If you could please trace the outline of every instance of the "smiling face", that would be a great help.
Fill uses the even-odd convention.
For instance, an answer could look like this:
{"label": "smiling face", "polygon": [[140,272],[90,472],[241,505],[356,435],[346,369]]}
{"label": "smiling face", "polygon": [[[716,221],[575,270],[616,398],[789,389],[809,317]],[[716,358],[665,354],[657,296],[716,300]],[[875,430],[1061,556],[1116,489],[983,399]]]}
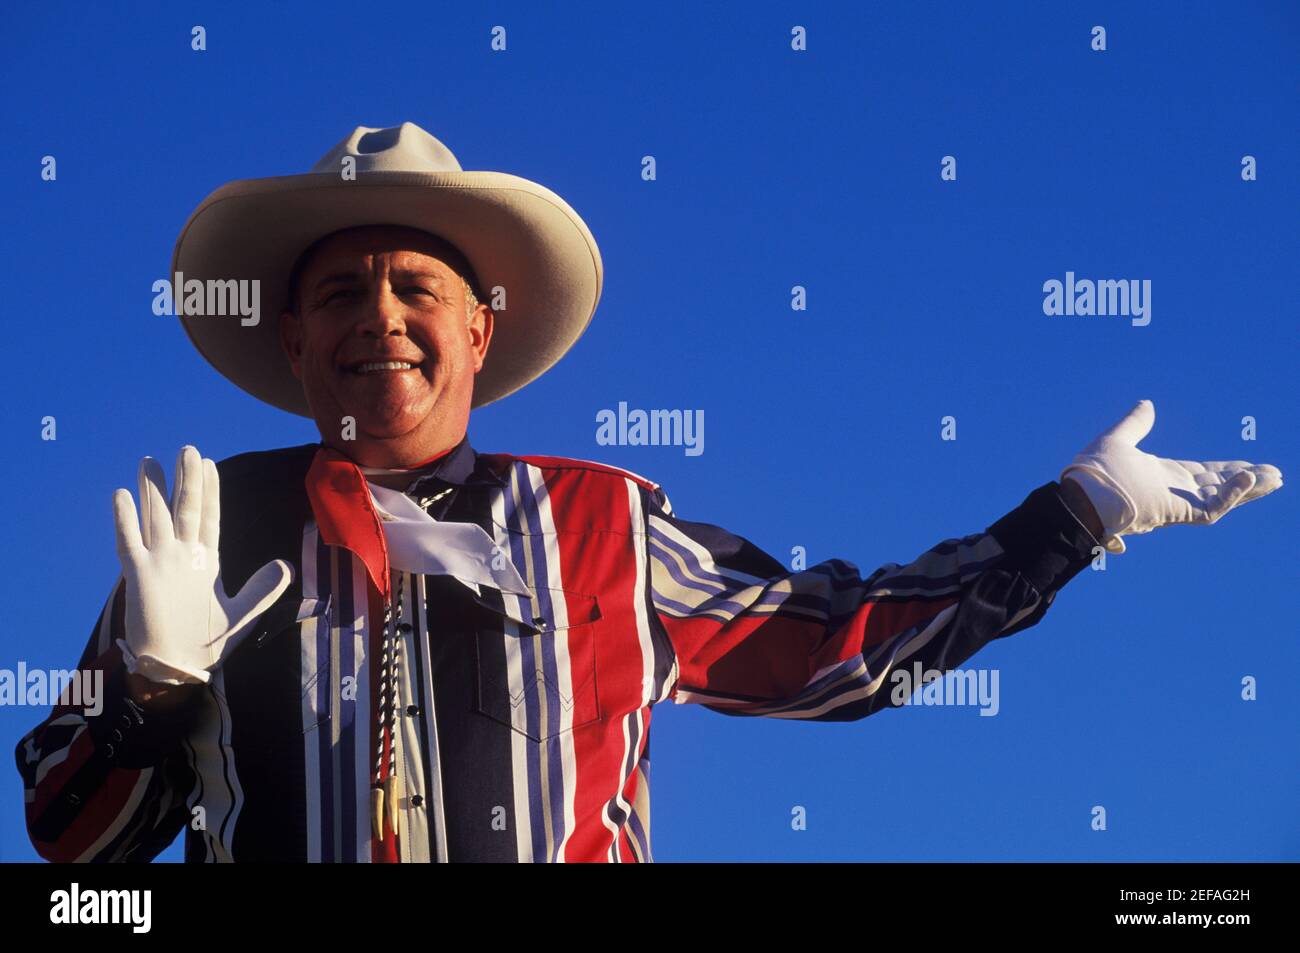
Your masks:
{"label": "smiling face", "polygon": [[[455,249],[424,231],[392,226],[369,226],[341,231],[319,243],[300,264],[295,300],[281,317],[281,341],[296,377],[300,380],[323,440],[364,466],[411,467],[454,446],[466,434],[475,374],[481,369],[491,337],[493,314],[480,303],[467,318],[461,256]],[[355,439],[345,439],[344,417],[355,419]]]}

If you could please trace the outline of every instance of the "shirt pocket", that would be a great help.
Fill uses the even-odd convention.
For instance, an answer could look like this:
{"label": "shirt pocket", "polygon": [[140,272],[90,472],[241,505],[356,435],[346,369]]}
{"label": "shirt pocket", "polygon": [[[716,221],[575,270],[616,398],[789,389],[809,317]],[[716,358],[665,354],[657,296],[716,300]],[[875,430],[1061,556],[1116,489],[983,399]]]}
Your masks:
{"label": "shirt pocket", "polygon": [[324,728],[338,715],[350,711],[354,706],[342,703],[342,695],[347,686],[334,684],[332,659],[336,651],[337,635],[333,623],[334,617],[332,596],[322,599],[303,599],[298,614],[299,654],[300,704],[303,734]]}
{"label": "shirt pocket", "polygon": [[563,589],[533,588],[529,597],[504,595],[505,606],[481,615],[475,633],[478,711],[534,741],[546,741],[602,719],[598,687],[597,629],[601,613],[596,596]]}

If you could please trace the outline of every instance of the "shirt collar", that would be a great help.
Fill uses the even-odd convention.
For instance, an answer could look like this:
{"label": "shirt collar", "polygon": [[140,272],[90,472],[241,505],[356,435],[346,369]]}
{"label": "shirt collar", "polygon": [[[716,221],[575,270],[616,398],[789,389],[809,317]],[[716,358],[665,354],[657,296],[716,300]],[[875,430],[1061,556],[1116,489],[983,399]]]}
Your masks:
{"label": "shirt collar", "polygon": [[504,485],[505,481],[494,469],[490,468],[472,446],[467,433],[452,449],[428,464],[410,469],[411,479],[404,492],[414,494],[417,488],[423,484],[434,483],[459,487],[486,482]]}
{"label": "shirt collar", "polygon": [[455,447],[432,464],[433,469],[426,473],[416,475],[408,492],[425,481],[434,480],[454,486],[464,486],[481,478],[478,456],[469,441],[468,432]]}
{"label": "shirt collar", "polygon": [[[348,548],[362,560],[377,590],[387,599],[389,594],[389,555],[381,521],[375,510],[364,474],[354,462],[338,450],[322,444],[318,447],[305,480],[305,487],[321,538],[326,544]],[[440,483],[452,486],[464,486],[485,482],[505,483],[504,479],[487,465],[487,461],[474,452],[466,434],[453,449],[428,465],[430,469],[412,468],[412,482],[404,492],[411,495],[420,486]]]}

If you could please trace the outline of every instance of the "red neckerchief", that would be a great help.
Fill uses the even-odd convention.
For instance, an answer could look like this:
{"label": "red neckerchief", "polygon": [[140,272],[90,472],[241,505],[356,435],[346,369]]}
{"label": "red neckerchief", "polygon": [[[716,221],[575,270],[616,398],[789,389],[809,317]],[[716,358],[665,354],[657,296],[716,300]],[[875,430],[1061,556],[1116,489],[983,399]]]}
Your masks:
{"label": "red neckerchief", "polygon": [[[322,540],[328,545],[345,547],[361,559],[373,584],[386,603],[391,598],[389,562],[385,537],[363,474],[354,462],[339,451],[323,445],[317,452],[306,477],[306,489]],[[431,463],[451,452],[451,448],[405,469],[414,471]]]}

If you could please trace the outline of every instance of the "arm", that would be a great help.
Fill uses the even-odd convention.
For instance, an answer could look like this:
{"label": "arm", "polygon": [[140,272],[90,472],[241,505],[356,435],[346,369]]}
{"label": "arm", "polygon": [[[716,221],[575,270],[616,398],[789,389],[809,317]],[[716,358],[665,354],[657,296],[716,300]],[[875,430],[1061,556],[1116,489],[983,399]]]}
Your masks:
{"label": "arm", "polygon": [[219,558],[220,489],[217,466],[187,446],[178,457],[172,504],[168,506],[164,476],[158,462],[146,457],[139,469],[140,519],[130,493],[123,488],[114,494],[118,554],[124,571],[84,651],[80,668],[103,673],[102,709],[61,706],[20,741],[15,755],[25,788],[29,834],[38,852],[49,860],[149,860],[170,843],[191,816],[187,803],[197,782],[181,749],[214,671],[252,630],[254,623],[290,583],[293,568],[281,560],[262,566],[233,598],[221,584]]}
{"label": "arm", "polygon": [[[755,545],[718,527],[679,519],[661,490],[645,490],[652,615],[673,648],[677,668],[669,695],[677,702],[695,702],[725,714],[824,720],[854,720],[895,705],[889,674],[900,667],[946,671],[958,666],[990,641],[1029,628],[1043,617],[1059,589],[1089,563],[1100,544],[1063,498],[1061,485],[1050,482],[1031,493],[1022,504],[980,533],[944,541],[905,566],[886,564],[864,581],[853,564],[835,558],[793,573]],[[1083,519],[1096,520],[1085,505]]]}
{"label": "arm", "polygon": [[[50,861],[149,861],[167,846],[191,818],[187,803],[194,781],[180,745],[196,706],[193,686],[165,687],[138,680],[133,701],[128,676],[115,641],[124,637],[125,602],[122,581],[118,581],[96,624],[77,667],[104,673],[100,710],[57,704],[49,716],[18,741],[16,761],[24,784],[27,831],[39,855]],[[164,698],[156,695],[163,687],[168,689]]]}

